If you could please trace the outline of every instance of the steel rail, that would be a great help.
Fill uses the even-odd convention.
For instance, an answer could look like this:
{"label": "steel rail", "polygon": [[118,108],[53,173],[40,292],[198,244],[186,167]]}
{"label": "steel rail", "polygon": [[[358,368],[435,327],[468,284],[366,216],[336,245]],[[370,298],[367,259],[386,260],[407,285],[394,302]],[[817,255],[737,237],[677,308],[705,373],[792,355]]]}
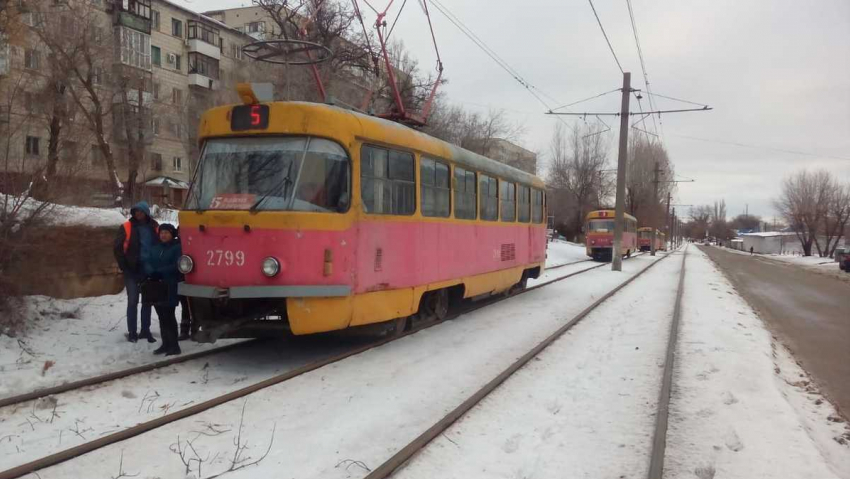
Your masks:
{"label": "steel rail", "polygon": [[[599,306],[642,275],[669,255],[665,255],[607,293],[583,310],[528,352],[522,356],[453,410],[411,442],[397,452],[386,461],[368,474],[364,479],[383,479],[387,477],[404,464],[434,439],[441,434],[465,414],[501,385],[505,381],[541,352],[572,328]],[[608,265],[607,262],[590,269]]]}
{"label": "steel rail", "polygon": [[[450,316],[443,320],[429,322],[395,337],[386,337],[380,340],[331,357],[316,361],[226,394],[202,402],[160,417],[99,438],[43,457],[0,472],[0,479],[16,479],[30,473],[65,462],[76,457],[137,436],[166,425],[198,414],[231,401],[238,399],[320,368],[362,353],[460,316],[499,302],[567,279],[610,264],[604,261],[603,263],[527,288],[509,296],[498,297],[490,301],[481,301]],[[621,289],[659,261],[654,262],[615,290]],[[600,304],[600,300],[590,307]],[[610,292],[603,299],[611,296]]]}
{"label": "steel rail", "polygon": [[18,395],[0,398],[0,408],[6,407],[56,394],[68,392],[85,387],[99,384],[158,369],[164,367],[192,360],[219,353],[236,348],[243,347],[248,344],[254,344],[257,340],[249,340],[178,356],[131,368],[45,388],[39,389]]}
{"label": "steel rail", "polygon": [[647,477],[651,479],[663,479],[669,411],[669,404],[671,396],[676,346],[681,315],[681,309],[684,285],[687,251],[687,244],[683,252],[680,274],[668,341],[664,368],[659,396],[651,456]]}

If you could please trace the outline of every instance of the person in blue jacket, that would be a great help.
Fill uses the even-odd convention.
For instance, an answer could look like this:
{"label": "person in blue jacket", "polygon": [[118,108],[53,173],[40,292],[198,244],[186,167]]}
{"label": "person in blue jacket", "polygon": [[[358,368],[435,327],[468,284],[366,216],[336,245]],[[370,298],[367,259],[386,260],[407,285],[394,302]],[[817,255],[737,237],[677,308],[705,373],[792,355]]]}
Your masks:
{"label": "person in blue jacket", "polygon": [[177,267],[178,259],[182,255],[182,251],[176,228],[170,224],[161,224],[159,228],[159,243],[151,248],[150,254],[144,263],[146,276],[150,280],[163,282],[167,288],[167,300],[154,305],[159,321],[162,342],[162,346],[154,351],[154,354],[176,355],[181,353],[178,341],[177,321],[175,315],[175,311],[179,302],[178,291],[178,285],[180,274]]}
{"label": "person in blue jacket", "polygon": [[150,342],[156,342],[150,332],[151,307],[147,304],[142,304],[141,311],[141,333],[136,333],[140,290],[139,284],[144,279],[145,271],[144,263],[150,255],[150,249],[157,244],[157,232],[158,224],[151,216],[150,207],[143,201],[136,204],[130,211],[131,217],[119,229],[114,242],[113,250],[116,261],[122,273],[127,293],[127,314],[128,340],[134,343],[139,339],[146,339]]}

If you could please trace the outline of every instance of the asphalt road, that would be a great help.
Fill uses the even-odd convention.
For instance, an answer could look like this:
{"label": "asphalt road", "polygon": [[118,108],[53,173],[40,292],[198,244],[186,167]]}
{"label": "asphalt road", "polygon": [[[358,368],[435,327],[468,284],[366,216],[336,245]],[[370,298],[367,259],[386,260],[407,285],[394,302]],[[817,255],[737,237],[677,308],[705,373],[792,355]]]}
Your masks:
{"label": "asphalt road", "polygon": [[750,257],[730,252],[714,247],[700,247],[726,274],[738,291],[759,313],[768,326],[793,353],[796,358],[813,377],[822,391],[846,414],[850,409],[850,284],[839,279],[757,256]]}

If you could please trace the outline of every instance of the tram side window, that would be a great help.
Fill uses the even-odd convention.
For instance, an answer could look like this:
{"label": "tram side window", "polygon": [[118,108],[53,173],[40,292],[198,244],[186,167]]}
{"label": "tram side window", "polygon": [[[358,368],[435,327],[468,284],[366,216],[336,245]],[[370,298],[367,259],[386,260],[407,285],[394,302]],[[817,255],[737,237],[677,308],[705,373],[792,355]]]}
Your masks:
{"label": "tram side window", "polygon": [[490,221],[494,221],[498,220],[498,187],[496,178],[481,174],[479,176],[479,190],[480,194],[479,207],[481,220]]}
{"label": "tram side window", "polygon": [[517,218],[519,222],[528,223],[530,220],[531,192],[528,186],[517,185]]}
{"label": "tram side window", "polygon": [[422,157],[420,161],[421,201],[421,207],[422,215],[428,217],[448,217],[450,213],[449,166],[428,158]]}
{"label": "tram side window", "polygon": [[516,192],[514,183],[500,181],[500,200],[501,220],[504,222],[513,222],[516,218]]}
{"label": "tram side window", "polygon": [[532,221],[535,223],[543,223],[544,198],[543,191],[535,189],[532,192]]}
{"label": "tram side window", "polygon": [[459,167],[454,167],[454,188],[455,192],[454,205],[454,214],[456,219],[476,219],[476,183],[475,172],[466,170]]}
{"label": "tram side window", "polygon": [[415,210],[415,180],[414,175],[415,167],[413,155],[410,153],[364,145],[361,150],[361,195],[366,212],[372,214],[412,215]]}

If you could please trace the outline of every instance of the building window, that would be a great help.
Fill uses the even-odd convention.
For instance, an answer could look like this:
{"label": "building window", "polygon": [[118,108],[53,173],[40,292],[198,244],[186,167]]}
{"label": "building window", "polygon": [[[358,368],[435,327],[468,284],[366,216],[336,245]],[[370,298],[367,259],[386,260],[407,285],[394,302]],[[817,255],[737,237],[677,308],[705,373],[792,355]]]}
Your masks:
{"label": "building window", "polygon": [[151,53],[150,36],[139,31],[124,27],[120,28],[120,41],[121,63],[146,70],[151,70]]}
{"label": "building window", "polygon": [[152,171],[162,171],[163,166],[162,161],[162,155],[157,153],[151,153],[150,157],[151,161],[151,167]]}
{"label": "building window", "polygon": [[92,69],[92,83],[95,85],[101,85],[103,82],[103,71],[102,67],[98,66],[94,66]]}
{"label": "building window", "polygon": [[98,166],[102,164],[102,152],[99,146],[94,145],[90,149],[90,161],[92,166]]}
{"label": "building window", "polygon": [[68,162],[72,162],[76,159],[77,151],[77,143],[73,141],[63,141],[62,144],[61,156],[63,161]]}
{"label": "building window", "polygon": [[235,59],[243,59],[243,54],[242,49],[240,45],[236,43],[231,43],[230,45],[231,55],[229,55]]}
{"label": "building window", "polygon": [[252,22],[247,24],[245,29],[247,33],[261,33],[265,32],[265,22],[260,21],[258,22]]}
{"label": "building window", "polygon": [[26,49],[25,52],[24,66],[28,69],[38,70],[40,67],[40,55],[38,51],[33,49]]}
{"label": "building window", "polygon": [[26,154],[35,156],[39,156],[39,147],[40,137],[28,136],[26,138],[26,144],[25,146]]}
{"label": "building window", "polygon": [[197,39],[218,47],[220,46],[220,35],[219,30],[200,22],[190,20],[187,24],[187,34],[189,39]]}
{"label": "building window", "polygon": [[4,105],[0,105],[0,124],[8,124],[10,121],[10,110],[9,106]]}
{"label": "building window", "polygon": [[375,214],[412,215],[415,211],[415,169],[414,156],[410,153],[364,145],[361,150],[361,195],[366,213]]}
{"label": "building window", "polygon": [[178,139],[182,138],[182,133],[183,128],[182,125],[183,124],[178,121],[171,123],[171,131],[174,137]]}
{"label": "building window", "polygon": [[151,19],[151,4],[150,0],[123,0],[123,4],[124,10],[146,19]]}
{"label": "building window", "polygon": [[501,220],[504,222],[513,222],[516,218],[516,197],[515,184],[508,182],[500,181],[500,200]]}
{"label": "building window", "polygon": [[181,21],[176,19],[172,19],[172,34],[173,36],[182,38],[183,36],[183,26]]}
{"label": "building window", "polygon": [[183,70],[182,69],[182,56],[175,53],[174,58],[175,58],[174,63],[174,68],[179,71]]}
{"label": "building window", "polygon": [[200,74],[209,78],[219,79],[219,60],[194,52],[188,54],[188,73],[191,74],[195,73]]}
{"label": "building window", "polygon": [[544,194],[542,190],[533,189],[532,192],[532,221],[535,223],[543,223],[544,201]]}
{"label": "building window", "polygon": [[531,215],[530,211],[531,199],[531,192],[530,188],[526,186],[518,185],[517,190],[517,218],[519,222],[528,223],[530,220]]}
{"label": "building window", "polygon": [[476,219],[476,183],[475,172],[466,170],[459,167],[454,167],[454,210],[455,218],[460,219]]}
{"label": "building window", "polygon": [[161,50],[159,47],[153,46],[151,48],[151,52],[152,64],[157,66],[161,66]]}
{"label": "building window", "polygon": [[182,172],[182,158],[180,157],[173,157],[173,161],[172,163],[174,172]]}
{"label": "building window", "polygon": [[450,217],[450,181],[449,166],[443,163],[428,158],[422,157],[420,161],[420,182],[421,212],[423,216],[430,217]]}
{"label": "building window", "polygon": [[152,119],[152,130],[154,135],[159,135],[160,131],[160,119],[155,117],[153,118]]}
{"label": "building window", "polygon": [[182,103],[182,90],[179,89],[175,87],[172,92],[172,103],[176,105],[181,105]]}
{"label": "building window", "polygon": [[151,10],[151,12],[152,28],[157,31],[160,31],[160,12],[156,10]]}
{"label": "building window", "polygon": [[153,97],[155,100],[159,100],[160,96],[160,85],[158,82],[154,82],[152,91]]}
{"label": "building window", "polygon": [[496,178],[481,174],[479,177],[479,189],[480,193],[479,208],[479,215],[482,220],[489,221],[496,221],[498,218],[498,187]]}
{"label": "building window", "polygon": [[92,27],[91,32],[91,36],[94,43],[97,44],[101,43],[103,40],[103,29],[99,27]]}

